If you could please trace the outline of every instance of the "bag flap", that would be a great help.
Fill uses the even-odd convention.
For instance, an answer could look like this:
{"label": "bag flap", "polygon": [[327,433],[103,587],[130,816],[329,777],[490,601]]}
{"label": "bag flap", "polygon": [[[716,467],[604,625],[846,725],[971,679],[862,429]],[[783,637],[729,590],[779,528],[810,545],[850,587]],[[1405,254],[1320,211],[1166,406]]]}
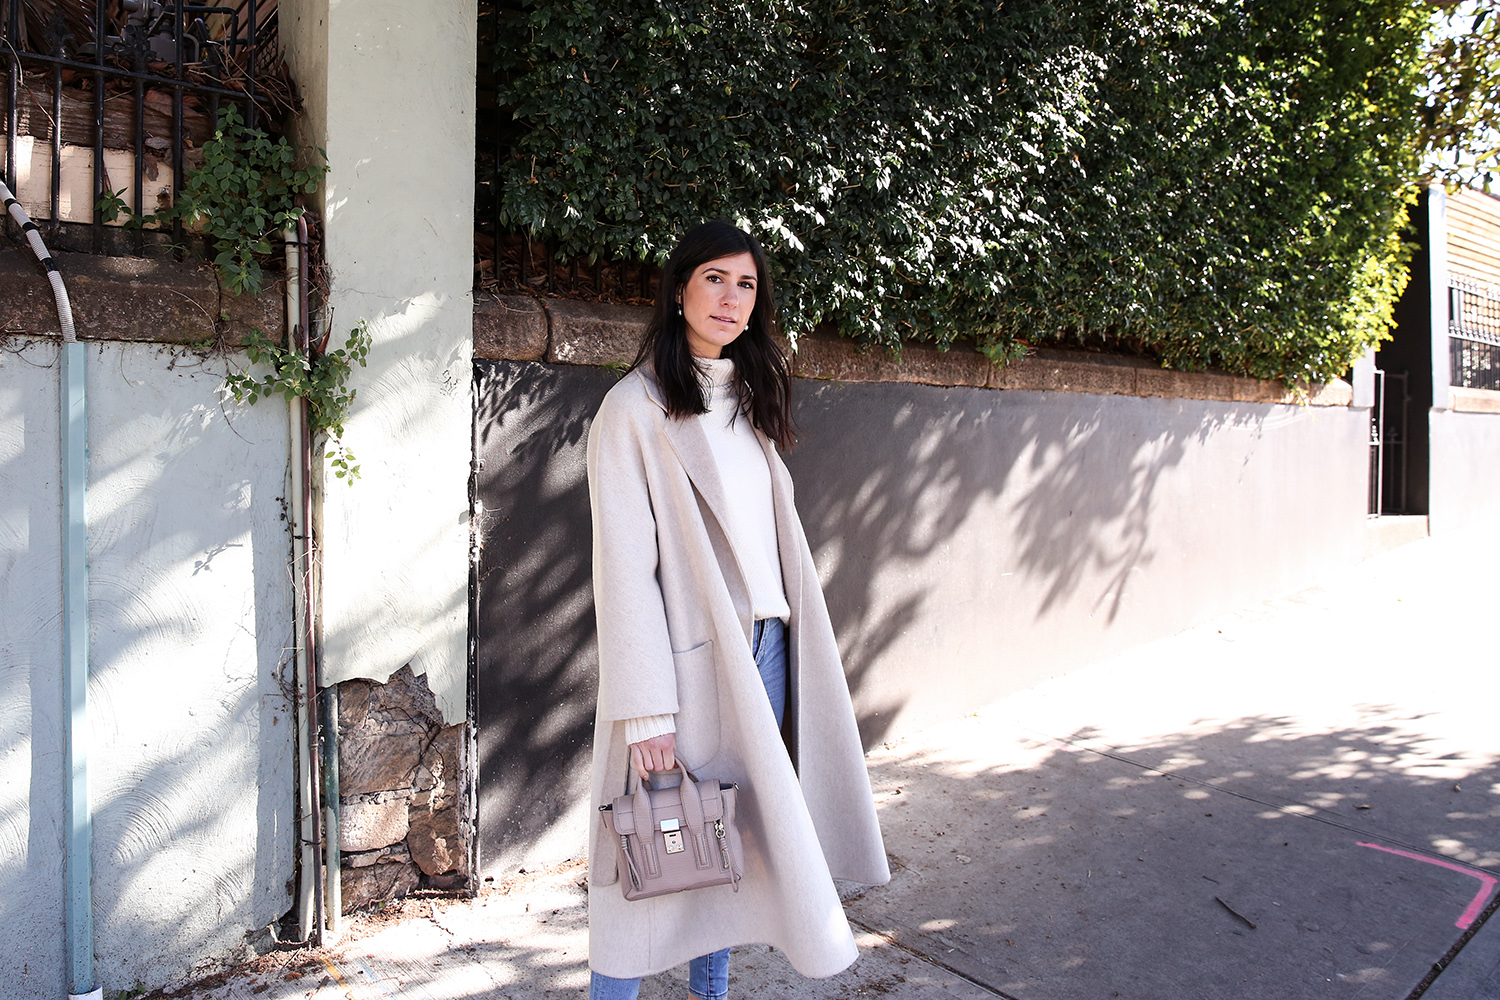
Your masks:
{"label": "bag flap", "polygon": [[[668,788],[648,790],[654,825],[659,830],[662,819],[675,819],[684,824],[686,818],[681,803],[680,786]],[[637,833],[635,820],[633,795],[624,795],[614,800],[612,809],[603,811],[602,815],[616,835],[632,836]],[[725,796],[717,781],[699,781],[698,786],[704,821],[710,823],[725,818]]]}

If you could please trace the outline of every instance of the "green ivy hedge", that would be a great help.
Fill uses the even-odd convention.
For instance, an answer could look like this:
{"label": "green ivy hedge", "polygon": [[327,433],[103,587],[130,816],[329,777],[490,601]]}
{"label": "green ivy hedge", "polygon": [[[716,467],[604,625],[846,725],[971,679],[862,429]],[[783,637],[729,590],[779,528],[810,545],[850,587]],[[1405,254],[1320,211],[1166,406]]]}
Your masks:
{"label": "green ivy hedge", "polygon": [[515,117],[496,170],[501,225],[557,243],[560,256],[661,259],[684,227],[704,218],[724,216],[755,230],[775,260],[784,324],[793,336],[825,321],[859,342],[898,350],[902,342],[970,340],[996,361],[1043,341],[1122,342],[1184,370],[1213,366],[1262,377],[1335,378],[1385,330],[1404,278],[1401,232],[1418,167],[1413,138],[1426,14],[1420,0],[890,0],[503,0],[495,56],[500,105]]}

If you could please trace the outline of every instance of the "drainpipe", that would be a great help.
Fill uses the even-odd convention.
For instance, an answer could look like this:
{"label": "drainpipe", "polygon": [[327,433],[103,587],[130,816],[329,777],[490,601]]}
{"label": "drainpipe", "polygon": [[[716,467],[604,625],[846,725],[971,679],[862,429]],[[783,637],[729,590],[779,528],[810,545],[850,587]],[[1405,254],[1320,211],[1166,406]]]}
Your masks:
{"label": "drainpipe", "polygon": [[341,853],[339,839],[339,776],[338,757],[339,693],[336,685],[329,685],[322,690],[321,695],[324,711],[323,770],[325,874],[325,907],[326,929],[330,944],[336,942],[341,931]]}
{"label": "drainpipe", "polygon": [[[300,878],[296,906],[299,941],[323,944],[323,899],[320,857],[321,830],[318,779],[316,684],[313,636],[311,449],[307,402],[299,398],[289,402],[291,450],[291,514],[296,570],[294,574],[295,670],[299,812]],[[305,226],[300,233],[284,232],[287,263],[287,313],[290,350],[306,353],[305,279],[304,248],[297,236],[305,236]]]}
{"label": "drainpipe", "polygon": [[77,340],[67,292],[55,262],[42,241],[39,231],[5,184],[0,181],[0,195],[9,214],[22,229],[52,288],[61,332],[59,409],[62,494],[62,587],[65,803],[64,922],[69,1000],[102,1000],[103,990],[94,980],[94,943],[91,888],[92,872],[92,820],[87,786],[88,732],[88,586],[86,505],[87,459],[86,347]]}
{"label": "drainpipe", "polygon": [[[323,803],[324,892],[323,897],[324,926],[331,943],[340,934],[342,908],[341,891],[340,809],[338,756],[339,752],[339,693],[336,685],[329,685],[321,689],[321,700],[324,714],[322,747]],[[308,272],[308,226],[304,216],[298,219],[299,265],[298,279],[299,315],[305,318],[302,350],[311,354],[312,313],[309,307],[310,287]],[[315,654],[320,649],[314,629],[308,628],[308,641]],[[305,524],[314,523],[310,496],[304,516]],[[307,439],[307,469],[311,467],[311,440]],[[320,663],[321,655],[314,655],[314,668]]]}

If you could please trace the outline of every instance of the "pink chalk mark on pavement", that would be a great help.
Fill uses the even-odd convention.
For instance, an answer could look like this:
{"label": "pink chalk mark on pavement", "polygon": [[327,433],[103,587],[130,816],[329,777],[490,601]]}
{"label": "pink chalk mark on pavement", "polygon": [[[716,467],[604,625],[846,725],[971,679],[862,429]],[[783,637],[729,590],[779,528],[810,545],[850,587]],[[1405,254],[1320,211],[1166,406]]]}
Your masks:
{"label": "pink chalk mark on pavement", "polygon": [[1461,914],[1455,924],[1457,928],[1466,930],[1471,926],[1482,910],[1500,879],[1460,864],[1416,853],[1365,842],[1357,842],[1357,846],[1365,847],[1452,870],[1480,880],[1481,888]]}

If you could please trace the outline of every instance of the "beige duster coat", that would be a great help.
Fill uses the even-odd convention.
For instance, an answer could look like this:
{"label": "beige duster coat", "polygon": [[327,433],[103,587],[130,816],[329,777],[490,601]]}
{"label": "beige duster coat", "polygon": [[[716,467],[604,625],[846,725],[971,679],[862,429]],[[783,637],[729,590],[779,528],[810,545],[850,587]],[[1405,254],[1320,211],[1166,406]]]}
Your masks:
{"label": "beige duster coat", "polygon": [[[723,525],[724,493],[710,447],[698,421],[669,419],[653,375],[637,368],[607,393],[588,435],[588,470],[593,517],[594,579],[600,668],[593,763],[589,896],[591,969],[621,979],[649,975],[734,944],[765,943],[782,950],[797,970],[809,977],[829,977],[850,965],[858,953],[830,878],[883,885],[889,874],[845,676],[817,576],[794,505],[791,479],[769,440],[759,435],[769,465],[783,579],[789,606],[787,739],[778,730],[750,649],[752,618],[747,585]],[[629,767],[623,719],[674,713],[678,754],[699,777],[740,783],[738,819],[744,842],[744,871],[739,893],[725,886],[627,902],[618,883],[616,849],[597,809],[625,791]]]}

